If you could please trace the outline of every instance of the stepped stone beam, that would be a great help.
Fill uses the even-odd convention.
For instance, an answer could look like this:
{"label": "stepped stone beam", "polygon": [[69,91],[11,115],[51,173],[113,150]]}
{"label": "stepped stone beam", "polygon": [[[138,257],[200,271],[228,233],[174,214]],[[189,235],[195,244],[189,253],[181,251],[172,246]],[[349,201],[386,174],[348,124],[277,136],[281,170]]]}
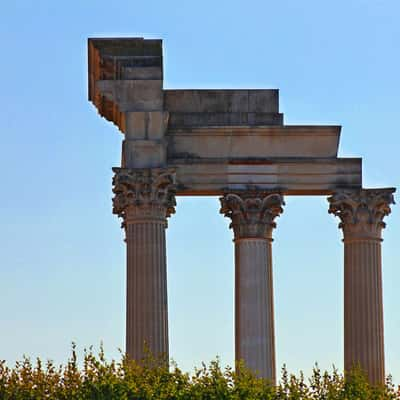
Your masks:
{"label": "stepped stone beam", "polygon": [[332,196],[328,198],[330,204],[329,212],[337,216],[341,219],[339,227],[343,229],[344,255],[344,362],[346,371],[358,365],[365,371],[370,382],[374,384],[383,384],[385,380],[384,347],[383,302],[382,296],[381,237],[382,229],[386,226],[382,219],[390,213],[390,205],[394,203],[393,196],[394,188],[386,189],[367,189],[338,191]]}
{"label": "stepped stone beam", "polygon": [[275,382],[276,377],[275,364],[274,304],[273,299],[272,252],[272,230],[276,226],[274,219],[283,212],[284,201],[280,194],[254,194],[249,193],[239,194],[229,193],[220,198],[221,204],[221,212],[232,221],[230,225],[234,232],[235,252],[235,357],[237,361],[243,360],[248,367],[263,377]]}
{"label": "stepped stone beam", "polygon": [[133,359],[138,360],[143,358],[146,345],[153,355],[168,358],[168,324],[167,291],[166,252],[165,231],[168,217],[175,212],[175,174],[173,170],[166,168],[141,169],[113,168],[115,174],[113,180],[114,189],[113,212],[123,219],[123,224],[126,234],[127,256],[127,294],[126,333],[126,354]]}

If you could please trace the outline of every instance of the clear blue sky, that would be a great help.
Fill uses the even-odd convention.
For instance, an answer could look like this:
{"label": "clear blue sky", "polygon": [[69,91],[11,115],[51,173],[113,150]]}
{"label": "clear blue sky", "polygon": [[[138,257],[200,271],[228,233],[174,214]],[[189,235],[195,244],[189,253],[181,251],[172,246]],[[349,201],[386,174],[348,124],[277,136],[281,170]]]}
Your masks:
{"label": "clear blue sky", "polygon": [[[64,1],[3,1],[0,14],[1,55],[0,130],[1,134],[0,185],[0,357],[13,362],[24,354],[65,362],[73,339],[80,348],[104,342],[108,356],[118,356],[117,348],[124,346],[125,316],[125,252],[120,222],[111,212],[111,167],[119,165],[122,135],[109,123],[99,117],[87,98],[87,38],[99,36],[140,36],[164,39],[165,88],[280,88],[281,109],[287,124],[343,124],[340,156],[363,156],[364,187],[400,186],[399,172],[400,40],[400,4],[399,0],[275,1],[150,1]],[[328,205],[324,197],[290,197],[275,232],[274,255],[275,302],[278,368],[285,362],[291,371],[310,370],[316,360],[324,368],[343,367],[343,271],[341,233],[337,228],[338,221],[327,213]],[[224,363],[233,363],[233,243],[227,220],[220,215],[217,198],[178,198],[177,213],[170,219],[168,233],[168,277],[171,356],[186,370],[219,355]],[[383,246],[384,292],[387,370],[400,382],[400,270],[399,261],[400,213],[396,205],[388,219]]]}

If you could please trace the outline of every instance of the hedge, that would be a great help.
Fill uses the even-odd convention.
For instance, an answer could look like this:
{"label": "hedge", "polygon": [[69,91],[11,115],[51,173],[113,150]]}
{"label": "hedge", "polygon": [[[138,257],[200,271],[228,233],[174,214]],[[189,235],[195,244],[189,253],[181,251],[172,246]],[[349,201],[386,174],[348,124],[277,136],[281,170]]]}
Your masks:
{"label": "hedge", "polygon": [[8,367],[5,361],[0,361],[0,400],[37,400],[41,399],[74,400],[111,400],[115,399],[134,400],[156,399],[161,400],[234,400],[241,399],[256,400],[260,399],[277,400],[323,400],[400,399],[400,389],[395,387],[389,376],[385,385],[381,387],[374,387],[368,384],[366,378],[358,368],[343,376],[335,369],[330,373],[321,371],[316,365],[313,369],[311,377],[307,380],[301,372],[298,377],[288,373],[285,366],[282,370],[280,380],[277,386],[257,377],[245,368],[243,364],[237,365],[238,374],[230,367],[222,368],[218,359],[207,365],[203,364],[192,375],[181,371],[175,363],[149,357],[138,363],[122,355],[120,361],[107,361],[102,347],[97,355],[92,350],[86,351],[80,367],[77,357],[75,345],[73,345],[72,354],[65,366],[56,366],[51,360],[44,363],[38,358],[34,364],[26,356],[12,368]]}

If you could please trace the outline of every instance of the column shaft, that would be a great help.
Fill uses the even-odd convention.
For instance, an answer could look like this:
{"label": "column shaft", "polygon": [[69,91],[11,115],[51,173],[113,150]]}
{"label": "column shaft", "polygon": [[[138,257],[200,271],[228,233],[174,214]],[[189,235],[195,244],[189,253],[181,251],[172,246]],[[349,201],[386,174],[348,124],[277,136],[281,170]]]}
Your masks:
{"label": "column shaft", "polygon": [[346,372],[357,366],[362,368],[366,374],[370,383],[381,385],[385,383],[384,331],[383,312],[381,251],[382,230],[387,225],[382,221],[391,211],[390,207],[394,202],[393,195],[395,188],[386,188],[382,189],[359,189],[338,191],[328,198],[330,204],[329,212],[339,217],[341,221],[339,227],[343,229],[344,254],[344,362]]}
{"label": "column shaft", "polygon": [[175,171],[167,168],[138,169],[124,168],[114,168],[113,191],[115,195],[113,199],[113,212],[123,219],[123,224],[126,234],[127,256],[127,297],[126,320],[126,353],[132,359],[141,360],[145,354],[144,350],[146,345],[152,356],[168,358],[167,272],[166,267],[166,249],[165,230],[167,226],[167,218],[175,212]]}
{"label": "column shaft", "polygon": [[246,366],[258,375],[275,383],[276,376],[275,367],[275,345],[272,266],[272,232],[276,225],[274,221],[283,211],[284,199],[279,193],[248,192],[240,193],[229,193],[220,198],[221,204],[221,212],[232,221],[230,225],[234,232],[235,252],[235,357],[237,361],[243,360]]}
{"label": "column shaft", "polygon": [[271,241],[264,239],[240,239],[235,241],[235,279],[236,283],[235,292],[235,355],[237,360],[243,360],[251,370],[258,372],[260,376],[275,381],[275,346],[274,327],[273,292]]}
{"label": "column shaft", "polygon": [[369,381],[375,383],[383,383],[385,378],[384,359],[384,336],[381,261],[381,243],[377,240],[348,241],[344,246],[344,344],[345,370],[349,370],[358,363],[367,373]]}
{"label": "column shaft", "polygon": [[128,355],[134,359],[141,359],[144,355],[145,344],[154,356],[163,355],[168,356],[168,326],[167,293],[166,251],[165,234],[165,223],[158,221],[153,222],[135,223],[127,223],[126,230],[127,256],[127,281],[126,350]]}

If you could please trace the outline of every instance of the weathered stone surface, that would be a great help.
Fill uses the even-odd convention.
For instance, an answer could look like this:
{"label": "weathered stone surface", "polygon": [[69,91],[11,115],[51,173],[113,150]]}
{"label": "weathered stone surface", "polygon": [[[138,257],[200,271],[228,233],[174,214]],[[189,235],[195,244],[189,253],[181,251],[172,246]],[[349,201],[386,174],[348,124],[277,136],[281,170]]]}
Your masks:
{"label": "weathered stone surface", "polygon": [[257,113],[251,112],[221,112],[217,113],[207,112],[170,112],[170,121],[169,125],[172,129],[177,128],[203,127],[207,126],[211,127],[218,126],[248,126],[271,125],[283,125],[283,114],[277,113],[271,113],[261,112]]}
{"label": "weathered stone surface", "polygon": [[355,366],[360,365],[368,375],[369,381],[375,384],[385,384],[383,306],[382,283],[381,248],[381,233],[385,225],[382,219],[390,213],[390,205],[394,203],[393,196],[394,188],[387,189],[364,189],[352,191],[339,191],[328,199],[330,204],[329,212],[339,217],[341,221],[339,227],[343,229],[344,239],[344,359],[345,369],[349,370]]}
{"label": "weathered stone surface", "polygon": [[261,112],[265,112],[265,110],[273,110],[278,113],[279,107],[279,90],[275,89],[275,90],[248,90],[249,100],[249,112],[254,112],[256,113]]}
{"label": "weathered stone surface", "polygon": [[336,126],[291,126],[235,127],[197,127],[181,129],[169,129],[167,133],[169,158],[173,158],[186,153],[192,154],[192,159],[205,158],[240,159],[256,158],[260,159],[293,157],[300,158],[336,158],[339,143],[340,127]]}
{"label": "weathered stone surface", "polygon": [[129,112],[125,113],[126,129],[125,139],[122,148],[122,166],[128,168],[153,168],[166,167],[167,159],[167,142],[165,137],[168,121],[168,112],[160,111],[148,111],[144,112]]}
{"label": "weathered stone surface", "polygon": [[172,112],[199,113],[233,113],[237,112],[254,113],[260,112],[263,113],[279,113],[279,91],[275,89],[251,90],[223,90],[198,90],[185,89],[181,90],[164,90],[164,100],[166,109]]}
{"label": "weathered stone surface", "polygon": [[127,223],[125,230],[126,234],[127,262],[127,292],[126,315],[126,352],[129,357],[137,361],[141,360],[145,355],[145,347],[156,357],[163,356],[167,362],[169,355],[168,322],[167,285],[166,255],[165,226],[159,220],[142,222],[138,219],[135,223]]}
{"label": "weathered stone surface", "polygon": [[123,159],[122,166],[126,168],[157,168],[166,166],[166,147],[164,141],[136,140],[124,140],[122,149],[124,157]]}
{"label": "weathered stone surface", "polygon": [[107,99],[115,103],[121,112],[142,111],[159,111],[163,109],[162,82],[161,80],[99,80],[97,83],[97,87],[100,93]]}
{"label": "weathered stone surface", "polygon": [[195,159],[189,154],[188,158],[168,159],[168,165],[175,168],[177,172],[177,195],[220,195],[229,191],[242,191],[251,190],[283,192],[287,195],[313,195],[330,194],[334,192],[338,186],[357,189],[361,187],[361,159],[294,159],[290,158],[284,159],[268,159],[227,161],[211,160]]}
{"label": "weathered stone surface", "polygon": [[136,65],[130,66],[127,62],[124,67],[123,78],[129,80],[162,80],[162,68],[158,67],[148,66],[134,66]]}
{"label": "weathered stone surface", "polygon": [[113,97],[115,93],[110,96],[110,84],[105,84],[109,90],[107,96],[99,90],[98,82],[103,81],[152,79],[162,81],[163,77],[162,48],[162,40],[145,40],[142,38],[90,38],[88,41],[88,56],[89,72],[88,77],[89,95],[89,99],[95,106],[103,117],[116,124],[121,131],[125,133],[125,117],[123,112]]}
{"label": "weathered stone surface", "polygon": [[274,325],[274,304],[272,258],[272,249],[271,242],[261,239],[254,238],[235,241],[235,360],[243,360],[248,367],[258,375],[269,380],[276,384],[275,330]]}
{"label": "weathered stone surface", "polygon": [[140,139],[143,140],[159,140],[164,138],[167,129],[169,113],[164,111],[153,111],[151,112],[130,112],[126,113],[126,130],[125,139],[130,140]]}

